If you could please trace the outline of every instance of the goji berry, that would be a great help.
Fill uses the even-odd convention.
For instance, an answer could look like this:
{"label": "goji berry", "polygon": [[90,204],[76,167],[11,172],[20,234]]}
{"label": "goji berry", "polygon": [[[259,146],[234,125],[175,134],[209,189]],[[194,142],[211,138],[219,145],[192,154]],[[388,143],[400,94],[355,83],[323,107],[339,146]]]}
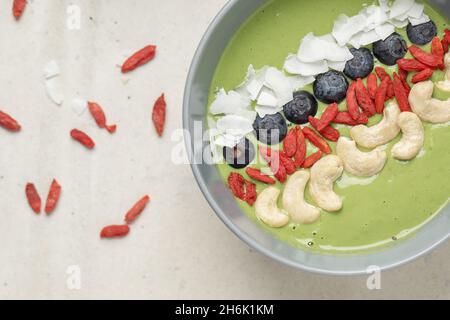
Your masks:
{"label": "goji berry", "polygon": [[388,87],[386,97],[386,101],[387,101],[395,97],[395,94],[393,82],[391,78],[388,78]]}
{"label": "goji berry", "polygon": [[150,45],[145,47],[131,56],[131,57],[126,60],[122,67],[122,72],[125,73],[129,72],[141,66],[154,59],[154,58],[156,54],[156,49],[157,47],[153,45]]}
{"label": "goji berry", "polygon": [[347,93],[346,100],[347,104],[347,108],[349,113],[355,121],[360,117],[359,105],[358,104],[356,96],[356,89],[355,91],[356,82],[353,82],[349,87]]}
{"label": "goji berry", "polygon": [[322,151],[327,154],[330,154],[332,151],[330,147],[327,142],[314,131],[311,129],[307,127],[303,128],[303,132],[305,136],[311,143]]}
{"label": "goji berry", "polygon": [[250,206],[253,206],[257,199],[257,195],[256,184],[246,180],[245,183],[245,187],[246,191],[245,200]]}
{"label": "goji berry", "polygon": [[84,146],[89,149],[93,149],[95,146],[95,144],[93,140],[85,133],[77,129],[73,129],[70,134],[72,138],[80,143]]}
{"label": "goji berry", "polygon": [[244,201],[245,201],[245,180],[241,174],[234,172],[229,175],[228,180],[228,184],[234,196]]}
{"label": "goji berry", "polygon": [[396,73],[394,73],[394,86],[395,94],[399,107],[402,112],[409,112],[412,110],[411,109],[406,92],[400,79]]}
{"label": "goji berry", "polygon": [[[312,126],[315,129],[326,139],[335,142],[339,140],[340,136],[340,134],[338,130],[329,125],[319,132],[318,127],[320,120],[319,120],[311,116],[309,118],[309,122]],[[337,113],[333,120],[333,122],[337,115]]]}
{"label": "goji berry", "polygon": [[376,67],[375,68],[375,72],[380,80],[380,81],[384,81],[382,80],[387,77],[390,78],[389,74],[385,71],[385,69],[379,66],[378,66]]}
{"label": "goji berry", "polygon": [[432,39],[431,50],[432,54],[436,56],[439,60],[439,63],[438,68],[442,70],[444,70],[445,69],[444,56],[445,55],[443,46],[439,37],[435,37]]}
{"label": "goji berry", "polygon": [[300,168],[305,160],[307,151],[307,147],[305,138],[302,129],[299,127],[296,128],[297,144],[297,148],[296,153],[294,157],[294,162],[297,168]]}
{"label": "goji berry", "polygon": [[[352,117],[349,112],[347,112],[343,111],[345,112],[340,112],[338,113],[333,121],[333,123],[337,124],[341,124],[345,125],[354,126],[358,125],[358,122],[352,118]],[[311,121],[310,122],[311,124]]]}
{"label": "goji berry", "polygon": [[411,87],[409,85],[407,81],[408,73],[409,72],[402,69],[399,67],[398,69],[398,73],[399,77],[402,82],[403,85],[405,89],[407,94],[409,95],[410,90],[411,92]]}
{"label": "goji berry", "polygon": [[136,220],[141,214],[142,213],[149,202],[151,198],[147,195],[141,199],[126,213],[125,218],[125,223],[130,224]]}
{"label": "goji berry", "polygon": [[360,78],[358,78],[355,89],[356,91],[356,95],[359,106],[362,108],[369,117],[375,115],[376,112],[374,103],[370,96],[369,92],[368,91]]}
{"label": "goji berry", "polygon": [[405,58],[397,60],[397,64],[400,69],[410,72],[419,71],[421,71],[429,67],[415,59],[406,59]]}
{"label": "goji berry", "polygon": [[128,225],[112,225],[110,226],[104,227],[101,232],[100,235],[101,238],[108,238],[123,237],[129,234],[130,229]]}
{"label": "goji berry", "polygon": [[113,133],[116,131],[117,127],[116,125],[107,125],[106,117],[104,112],[100,105],[94,102],[88,102],[88,108],[90,112],[97,124],[99,128],[104,129],[106,129],[108,132]]}
{"label": "goji berry", "polygon": [[297,148],[297,136],[296,129],[294,126],[288,133],[286,137],[283,142],[283,150],[288,157],[292,157],[295,155]]}
{"label": "goji berry", "polygon": [[21,126],[20,125],[17,121],[7,114],[1,111],[0,112],[0,127],[2,127],[7,130],[12,132],[16,132],[21,130]]}
{"label": "goji berry", "polygon": [[378,87],[377,78],[376,74],[372,73],[368,76],[367,81],[367,86],[371,99],[373,100],[375,99],[375,95]]}
{"label": "goji berry", "polygon": [[389,80],[388,78],[384,78],[376,93],[375,99],[375,103],[376,111],[378,114],[382,114],[384,109],[384,106],[386,99],[387,92],[389,84]]}
{"label": "goji berry", "polygon": [[27,199],[29,204],[33,211],[37,214],[39,214],[41,210],[41,199],[38,192],[36,188],[33,183],[28,183],[26,186],[26,191],[25,189]]}
{"label": "goji berry", "polygon": [[432,54],[424,51],[420,48],[413,45],[409,48],[410,53],[420,62],[434,69],[438,67],[440,63],[439,58]]}
{"label": "goji berry", "polygon": [[13,3],[13,7],[12,12],[13,10],[13,15],[16,19],[17,20],[21,17],[25,9],[27,4],[27,0],[14,0]]}
{"label": "goji berry", "polygon": [[47,198],[46,203],[45,210],[46,214],[49,214],[53,212],[59,200],[61,193],[62,188],[61,187],[59,183],[58,183],[55,178],[52,182]]}
{"label": "goji berry", "polygon": [[272,178],[269,176],[262,173],[259,169],[253,168],[248,167],[246,170],[247,175],[251,178],[257,181],[272,185],[276,183],[276,181]]}
{"label": "goji berry", "polygon": [[323,155],[322,151],[319,151],[309,156],[305,161],[303,165],[303,168],[307,169],[312,167],[315,163],[321,159]]}
{"label": "goji berry", "polygon": [[281,164],[285,169],[287,174],[290,175],[296,172],[296,166],[293,160],[287,156],[284,152],[280,152],[279,155]]}
{"label": "goji berry", "polygon": [[448,39],[444,37],[441,41],[442,46],[445,54],[449,52],[449,46],[450,42],[447,40]]}
{"label": "goji berry", "polygon": [[161,136],[163,135],[165,125],[166,117],[166,109],[167,105],[166,103],[164,94],[162,94],[157,100],[154,105],[152,115],[152,119],[156,130],[158,135]]}
{"label": "goji berry", "polygon": [[434,72],[430,69],[426,69],[422,71],[418,73],[417,73],[413,76],[411,81],[415,84],[416,83],[421,82],[427,80],[431,78]]}
{"label": "goji berry", "polygon": [[323,113],[320,119],[316,129],[320,132],[324,129],[330,125],[330,124],[334,119],[339,111],[337,103],[333,103],[328,106]]}
{"label": "goji berry", "polygon": [[282,183],[284,183],[287,179],[287,171],[282,162],[279,152],[271,150],[270,148],[260,147],[260,152],[263,157],[266,161],[274,174],[275,178]]}

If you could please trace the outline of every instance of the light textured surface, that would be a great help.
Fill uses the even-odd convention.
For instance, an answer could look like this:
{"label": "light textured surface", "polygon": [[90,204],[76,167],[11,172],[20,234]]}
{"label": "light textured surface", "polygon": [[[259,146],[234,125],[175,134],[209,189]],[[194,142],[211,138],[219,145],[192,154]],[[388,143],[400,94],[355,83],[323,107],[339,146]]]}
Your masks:
{"label": "light textured surface", "polygon": [[[188,165],[171,165],[171,150],[180,140],[171,142],[171,133],[181,126],[182,98],[186,74],[195,49],[208,24],[226,0],[126,0],[83,0],[63,1],[42,0],[31,2],[19,24],[12,19],[9,1],[0,3],[0,89],[0,109],[10,113],[20,120],[24,128],[20,134],[11,135],[0,129],[0,298],[135,298],[140,299],[163,298],[281,299],[342,298],[450,298],[449,256],[450,242],[430,254],[406,266],[382,274],[382,291],[368,291],[365,277],[339,278],[306,273],[283,266],[251,250],[225,228],[207,204],[195,183]],[[35,216],[28,207],[24,195],[25,182],[34,181],[44,199],[53,176],[63,185],[63,195],[58,208],[51,217]],[[153,199],[148,209],[132,228],[131,234],[125,239],[114,241],[102,241],[97,237],[102,226],[121,222],[124,212],[140,197],[148,192]],[[110,122],[118,124],[118,133],[112,136],[97,129],[87,112],[79,117],[71,109],[69,102],[76,97],[96,100],[104,106]],[[124,55],[150,43],[159,44],[158,58],[150,64],[125,77],[131,80],[125,85],[116,64],[122,62]],[[43,68],[52,58],[60,62],[63,74],[66,102],[62,107],[55,106],[46,96],[43,78]],[[166,93],[169,111],[167,131],[163,139],[156,138],[150,119],[151,105],[162,92]],[[97,149],[90,153],[69,139],[69,131],[74,127],[88,131],[97,142]],[[66,8],[73,3],[81,8],[81,30],[68,30]],[[81,290],[71,290],[67,287],[68,267],[78,265],[81,271]]]}

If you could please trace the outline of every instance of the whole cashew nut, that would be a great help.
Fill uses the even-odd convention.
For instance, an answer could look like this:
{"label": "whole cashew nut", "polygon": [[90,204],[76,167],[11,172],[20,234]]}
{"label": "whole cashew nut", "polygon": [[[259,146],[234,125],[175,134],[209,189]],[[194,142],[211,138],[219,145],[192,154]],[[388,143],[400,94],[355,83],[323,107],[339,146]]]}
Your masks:
{"label": "whole cashew nut", "polygon": [[403,135],[401,141],[395,144],[391,151],[393,157],[399,160],[410,160],[414,158],[418,155],[422,148],[424,144],[424,129],[421,121],[419,117],[415,114],[411,112],[403,112],[398,119],[398,124],[402,131]]}
{"label": "whole cashew nut", "polygon": [[311,224],[320,218],[320,210],[317,208],[305,202],[304,195],[304,191],[309,180],[310,176],[309,172],[303,170],[295,173],[289,178],[284,188],[282,200],[283,207],[291,217],[294,222],[301,224]]}
{"label": "whole cashew nut", "polygon": [[442,90],[448,92],[450,92],[450,53],[447,53],[445,56],[444,63],[445,61],[446,70],[445,77],[443,81],[440,81],[436,83],[436,87],[437,87]]}
{"label": "whole cashew nut", "polygon": [[333,212],[341,210],[343,205],[342,200],[333,190],[333,185],[336,180],[341,177],[344,169],[342,160],[337,156],[333,155],[329,155],[318,161],[311,169],[311,178],[309,186],[310,194],[319,207],[326,211]]}
{"label": "whole cashew nut", "polygon": [[274,228],[280,228],[286,225],[289,221],[289,217],[280,210],[277,205],[277,201],[281,191],[274,187],[269,187],[262,191],[259,195],[255,203],[255,212],[257,217],[267,225]]}
{"label": "whole cashew nut", "polygon": [[432,98],[433,93],[434,85],[432,81],[425,81],[415,84],[412,88],[409,97],[409,101],[413,112],[419,116],[423,120],[427,122],[434,123],[445,123],[450,121],[450,98],[445,101],[437,100],[439,99]]}
{"label": "whole cashew nut", "polygon": [[355,141],[358,145],[367,148],[372,149],[382,145],[386,144],[395,138],[399,134],[400,130],[397,124],[397,119],[400,113],[400,110],[396,102],[392,102],[384,109],[384,116],[382,120],[377,124],[373,126],[369,127],[362,125],[357,126],[351,129],[350,134]]}
{"label": "whole cashew nut", "polygon": [[363,152],[358,149],[355,142],[342,136],[338,141],[337,146],[337,154],[342,160],[344,164],[344,170],[356,176],[367,177],[373,176],[380,172],[385,166],[387,159],[387,153],[380,148],[375,149],[370,152]]}

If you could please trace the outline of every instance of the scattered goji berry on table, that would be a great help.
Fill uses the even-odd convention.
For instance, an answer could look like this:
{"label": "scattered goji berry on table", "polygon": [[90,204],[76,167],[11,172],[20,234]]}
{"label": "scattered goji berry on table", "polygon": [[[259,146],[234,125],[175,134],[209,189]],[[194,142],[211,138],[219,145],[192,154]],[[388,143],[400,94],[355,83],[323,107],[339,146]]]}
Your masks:
{"label": "scattered goji berry on table", "polygon": [[[312,126],[315,129],[326,139],[335,142],[339,140],[340,136],[340,134],[338,130],[329,125],[322,130],[320,132],[318,129],[318,125],[320,121],[320,120],[310,116],[309,118],[309,122]],[[333,119],[333,122],[337,115],[337,114],[336,115]]]}
{"label": "scattered goji berry on table", "polygon": [[122,67],[122,73],[126,73],[131,71],[145,64],[150,61],[155,57],[156,53],[156,49],[157,47],[153,45],[149,45],[134,54],[129,58],[126,60]]}
{"label": "scattered goji berry on table", "polygon": [[28,183],[25,190],[27,199],[29,204],[33,211],[37,214],[39,214],[41,210],[41,199],[38,192],[36,188],[33,183]]}
{"label": "scattered goji berry on table", "polygon": [[330,125],[330,124],[334,119],[339,111],[337,103],[333,103],[328,106],[324,111],[320,119],[316,129],[320,132],[324,129]]}
{"label": "scattered goji berry on table", "polygon": [[347,105],[347,109],[349,113],[351,116],[355,121],[359,119],[361,112],[360,114],[358,102],[356,96],[356,92],[355,88],[356,86],[356,82],[352,82],[354,83],[351,83],[348,89],[346,99]]}
{"label": "scattered goji berry on table", "polygon": [[358,78],[356,84],[355,88],[357,100],[359,105],[369,117],[373,116],[376,112],[374,103],[370,96],[370,95],[368,91],[364,85],[362,81],[362,79]]}
{"label": "scattered goji berry on table", "polygon": [[77,129],[73,129],[70,134],[72,138],[80,143],[84,146],[89,149],[93,149],[95,147],[95,143],[94,142],[88,135],[81,131]]}
{"label": "scattered goji berry on table", "polygon": [[329,155],[332,151],[330,147],[327,142],[314,131],[311,129],[307,127],[303,128],[303,132],[305,136],[312,144],[318,148],[323,152]]}
{"label": "scattered goji berry on table", "polygon": [[245,201],[245,180],[244,178],[241,174],[234,172],[229,175],[228,180],[228,185],[234,196],[244,201]]}
{"label": "scattered goji berry on table", "polygon": [[315,163],[321,159],[323,155],[322,151],[319,151],[309,156],[305,161],[303,165],[303,168],[307,169],[312,167]]}
{"label": "scattered goji berry on table", "polygon": [[386,99],[387,92],[389,84],[389,80],[388,78],[384,78],[381,83],[376,93],[375,100],[375,105],[376,111],[378,114],[382,114],[384,110],[384,106]]}
{"label": "scattered goji berry on table", "polygon": [[283,150],[288,157],[292,157],[295,155],[297,148],[297,136],[296,127],[295,127],[291,129],[290,129],[286,137],[283,142]]}
{"label": "scattered goji berry on table", "polygon": [[114,125],[107,125],[107,122],[105,114],[101,106],[98,104],[94,102],[88,102],[88,108],[90,112],[97,124],[99,128],[104,129],[111,133],[115,133],[118,126]]}
{"label": "scattered goji berry on table", "polygon": [[246,170],[247,175],[251,178],[255,180],[264,183],[273,185],[277,182],[272,178],[269,176],[262,173],[261,170],[254,168],[250,168],[249,166]]}
{"label": "scattered goji berry on table", "polygon": [[296,127],[297,144],[297,148],[296,152],[294,156],[294,162],[297,168],[300,168],[304,162],[306,157],[307,151],[307,147],[305,138],[302,130],[301,127]]}
{"label": "scattered goji berry on table", "polygon": [[394,86],[395,94],[399,107],[402,112],[410,112],[411,108],[408,100],[408,96],[404,87],[399,77],[395,72],[394,74]]}
{"label": "scattered goji berry on table", "polygon": [[108,238],[123,237],[129,234],[130,229],[128,225],[112,225],[110,226],[104,227],[101,232],[100,235],[101,238]]}
{"label": "scattered goji berry on table", "polygon": [[416,83],[421,82],[427,80],[431,78],[434,72],[430,69],[426,69],[422,71],[418,73],[417,73],[413,76],[411,81],[415,84]]}
{"label": "scattered goji berry on table", "polygon": [[438,68],[442,70],[444,70],[445,69],[444,56],[445,55],[443,46],[439,37],[435,37],[432,39],[431,50],[432,54],[436,56],[439,60],[439,63]]}
{"label": "scattered goji berry on table", "polygon": [[7,130],[12,132],[16,132],[21,130],[21,126],[20,125],[17,121],[7,114],[1,111],[0,112],[0,127],[2,127]]}
{"label": "scattered goji berry on table", "polygon": [[27,0],[14,0],[13,3],[13,15],[18,21],[22,15],[25,9],[27,4]]}
{"label": "scattered goji berry on table", "polygon": [[410,72],[419,71],[421,71],[429,67],[422,63],[417,60],[413,59],[406,59],[404,58],[402,59],[397,60],[397,64],[400,69]]}
{"label": "scattered goji berry on table", "polygon": [[151,198],[147,195],[141,199],[129,210],[125,216],[125,221],[127,224],[131,224],[133,222],[138,218],[145,208],[149,202]]}
{"label": "scattered goji berry on table", "polygon": [[409,48],[410,53],[414,56],[415,60],[416,59],[420,62],[433,69],[439,68],[438,67],[440,63],[440,59],[434,55],[430,53],[428,53],[424,51],[420,48],[413,45]]}
{"label": "scattered goji berry on table", "polygon": [[256,184],[246,180],[245,183],[245,187],[246,191],[245,200],[250,206],[253,206],[257,199],[257,195]]}
{"label": "scattered goji berry on table", "polygon": [[163,135],[165,125],[166,117],[166,111],[167,105],[166,103],[164,94],[162,94],[157,100],[154,105],[152,113],[152,119],[156,130],[158,135],[161,136]]}
{"label": "scattered goji berry on table", "polygon": [[376,74],[372,73],[368,76],[367,81],[367,86],[371,99],[373,100],[375,99],[375,95],[378,87],[377,78]]}
{"label": "scattered goji berry on table", "polygon": [[52,182],[47,198],[46,203],[45,210],[46,214],[51,214],[55,209],[59,200],[61,193],[62,188],[61,187],[59,183],[58,183],[55,178]]}

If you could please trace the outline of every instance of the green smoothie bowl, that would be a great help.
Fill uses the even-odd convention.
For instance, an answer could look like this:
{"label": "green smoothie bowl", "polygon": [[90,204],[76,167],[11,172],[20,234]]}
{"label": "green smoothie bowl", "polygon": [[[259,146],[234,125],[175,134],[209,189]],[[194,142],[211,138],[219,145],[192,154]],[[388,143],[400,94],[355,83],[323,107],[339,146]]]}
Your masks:
{"label": "green smoothie bowl", "polygon": [[251,247],[280,262],[307,271],[337,275],[365,274],[375,269],[384,270],[406,263],[428,252],[446,240],[450,233],[450,54],[448,50],[450,42],[450,5],[447,1],[389,0],[230,0],[208,28],[193,59],[185,90],[183,116],[186,145],[194,175],[205,197],[220,219],[241,239]]}

